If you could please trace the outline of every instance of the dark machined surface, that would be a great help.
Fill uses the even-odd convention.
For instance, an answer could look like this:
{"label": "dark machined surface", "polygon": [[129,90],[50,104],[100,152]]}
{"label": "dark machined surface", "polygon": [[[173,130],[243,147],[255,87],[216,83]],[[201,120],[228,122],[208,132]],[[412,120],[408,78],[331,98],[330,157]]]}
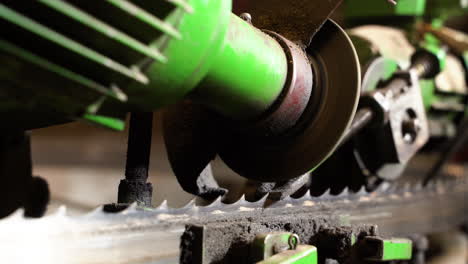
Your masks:
{"label": "dark machined surface", "polygon": [[278,33],[290,40],[295,42],[303,47],[308,47],[313,37],[319,30],[336,8],[341,4],[342,0],[322,0],[318,1],[302,0],[294,0],[290,1],[278,0],[257,0],[243,3],[237,6],[236,11],[241,13],[246,12],[252,14],[252,22],[256,27],[273,31]]}
{"label": "dark machined surface", "polygon": [[125,173],[125,179],[120,182],[118,193],[118,203],[124,203],[129,204],[135,202],[141,203],[142,205],[151,206],[152,192],[152,187],[151,183],[147,183],[150,157],[151,151],[153,112],[135,113],[137,112],[131,114],[129,130],[127,154]]}
{"label": "dark machined surface", "polygon": [[242,176],[252,179],[269,182],[285,180],[297,177],[306,173],[321,164],[335,149],[351,123],[356,110],[360,92],[360,69],[357,55],[346,33],[332,21],[328,21],[316,35],[308,50],[314,69],[314,81],[313,94],[308,107],[298,124],[287,135],[270,142],[263,142],[242,137],[229,140],[220,153],[221,158],[225,161],[228,166]]}
{"label": "dark machined surface", "polygon": [[[234,241],[249,242],[257,233],[279,230],[291,231],[297,233],[305,243],[316,243],[311,239],[318,229],[345,226],[378,225],[380,235],[402,237],[415,233],[422,234],[448,230],[458,226],[468,219],[466,197],[468,186],[465,174],[455,174],[440,178],[441,182],[433,183],[423,188],[420,184],[404,183],[380,189],[369,194],[364,191],[353,193],[346,190],[339,195],[334,196],[326,193],[319,197],[312,197],[308,194],[298,199],[289,198],[271,204],[265,208],[266,200],[250,203],[242,199],[234,204],[223,204],[220,199],[205,207],[198,207],[193,202],[182,208],[176,209],[167,207],[166,203],[152,210],[139,210],[135,205],[117,214],[104,213],[101,208],[82,217],[68,217],[61,213],[36,220],[24,219],[19,215],[0,221],[0,242],[5,246],[3,256],[12,260],[25,255],[14,255],[19,251],[9,250],[8,245],[14,246],[16,242],[21,241],[23,251],[37,247],[37,242],[48,236],[48,243],[54,246],[52,252],[44,251],[30,250],[28,256],[37,261],[44,258],[46,254],[54,260],[48,263],[63,263],[63,259],[70,263],[175,263],[179,261],[180,238],[186,224],[201,225],[225,226],[221,239],[217,236],[210,242],[217,245],[208,255],[217,259],[222,259]],[[96,243],[102,246],[95,248]]]}
{"label": "dark machined surface", "polygon": [[164,139],[170,164],[175,175],[179,183],[184,190],[192,194],[208,199],[213,199],[224,194],[228,191],[219,187],[213,176],[209,167],[209,163],[215,158],[225,133],[223,120],[216,114],[209,110],[199,105],[189,102],[183,102],[171,107],[165,111],[163,119]]}

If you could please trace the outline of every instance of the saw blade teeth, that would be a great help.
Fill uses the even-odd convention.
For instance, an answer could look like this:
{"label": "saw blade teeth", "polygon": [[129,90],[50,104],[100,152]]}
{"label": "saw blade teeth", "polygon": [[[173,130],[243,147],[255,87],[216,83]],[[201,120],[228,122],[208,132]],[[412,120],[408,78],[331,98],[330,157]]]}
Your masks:
{"label": "saw blade teeth", "polygon": [[244,205],[249,204],[246,199],[246,195],[244,193],[240,198],[237,203],[241,205]]}
{"label": "saw blade teeth", "polygon": [[310,200],[313,199],[312,195],[311,190],[307,190],[302,196],[295,199],[297,201],[301,202],[306,200]]}
{"label": "saw blade teeth", "polygon": [[211,203],[206,207],[215,207],[220,206],[224,203],[222,201],[223,197],[221,196],[219,196],[219,197],[215,199],[212,203]]}
{"label": "saw blade teeth", "polygon": [[412,188],[411,183],[407,182],[409,183],[405,183],[402,188],[402,191],[406,192],[411,190]]}
{"label": "saw blade teeth", "polygon": [[305,192],[302,196],[295,198],[293,198],[294,200],[300,202],[306,199],[307,198],[307,194],[310,192],[309,191]]}
{"label": "saw blade teeth", "polygon": [[138,204],[135,202],[132,203],[126,208],[122,211],[119,213],[124,214],[128,214],[136,212],[138,208]]}
{"label": "saw blade teeth", "polygon": [[20,208],[16,210],[8,216],[6,218],[2,219],[2,221],[19,220],[26,219],[24,215],[25,210],[22,208]]}
{"label": "saw blade teeth", "polygon": [[375,191],[378,192],[384,193],[388,192],[389,188],[390,190],[391,184],[387,182],[384,182],[380,184]]}
{"label": "saw blade teeth", "polygon": [[232,208],[238,208],[248,206],[253,204],[256,202],[252,203],[248,202],[245,197],[245,194],[244,194],[235,202],[231,204],[225,204],[224,206]]}
{"label": "saw blade teeth", "polygon": [[167,200],[163,200],[161,204],[157,207],[156,206],[155,210],[162,211],[167,211],[169,209],[167,204]]}
{"label": "saw blade teeth", "polygon": [[251,204],[262,206],[262,208],[265,203],[268,197],[268,196],[266,193],[264,196],[255,202],[254,202]]}
{"label": "saw blade teeth", "polygon": [[366,187],[364,186],[362,186],[357,193],[357,195],[364,195],[368,193],[366,190]]}
{"label": "saw blade teeth", "polygon": [[188,209],[196,207],[196,198],[191,199],[186,205],[185,205],[180,209]]}
{"label": "saw blade teeth", "polygon": [[399,187],[395,184],[392,184],[388,187],[387,191],[388,193],[392,193],[396,191],[398,188]]}
{"label": "saw blade teeth", "polygon": [[62,205],[63,206],[58,207],[56,211],[52,214],[52,216],[59,217],[66,217],[67,215],[67,210],[66,206]]}
{"label": "saw blade teeth", "polygon": [[349,188],[350,187],[346,187],[337,195],[338,197],[349,196],[350,191]]}
{"label": "saw blade teeth", "polygon": [[332,197],[331,194],[331,189],[327,189],[323,194],[318,197],[320,199],[328,199]]}
{"label": "saw blade teeth", "polygon": [[296,199],[294,199],[290,196],[285,197],[282,201],[284,201],[286,203],[291,203]]}
{"label": "saw blade teeth", "polygon": [[272,208],[287,207],[292,204],[293,204],[295,200],[289,196],[281,200],[269,200],[270,202],[269,207]]}
{"label": "saw blade teeth", "polygon": [[101,216],[105,215],[104,206],[102,205],[97,207],[91,211],[83,215],[82,217],[87,218],[97,217],[103,215]]}
{"label": "saw blade teeth", "polygon": [[421,182],[419,182],[415,184],[413,188],[415,192],[416,191],[421,191],[424,187],[423,183]]}

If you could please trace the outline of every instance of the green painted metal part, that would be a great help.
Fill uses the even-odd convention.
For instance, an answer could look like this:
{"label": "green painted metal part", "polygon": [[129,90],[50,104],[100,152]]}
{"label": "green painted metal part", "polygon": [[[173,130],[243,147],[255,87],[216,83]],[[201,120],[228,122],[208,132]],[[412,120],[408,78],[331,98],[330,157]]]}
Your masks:
{"label": "green painted metal part", "polygon": [[382,260],[386,261],[389,260],[408,260],[412,258],[412,244],[411,240],[407,239],[392,239],[390,240],[385,240],[384,239]]}
{"label": "green painted metal part", "polygon": [[[275,250],[279,248],[284,249],[291,249],[290,240],[291,238],[295,238],[291,233],[287,232],[274,232],[270,233],[260,234],[256,236],[254,241],[252,244],[252,251],[251,249],[252,254],[251,258],[256,261],[260,260],[264,260],[269,258],[276,254]],[[295,245],[299,241],[294,241]]]}
{"label": "green painted metal part", "polygon": [[256,263],[259,264],[318,264],[318,257],[317,250],[314,246],[304,245],[300,245],[294,250],[288,250],[275,255],[272,257],[263,261]]}
{"label": "green painted metal part", "polygon": [[408,239],[400,238],[384,239],[376,237],[366,237],[365,240],[366,245],[369,247],[369,252],[371,252],[371,255],[366,257],[366,260],[375,261],[383,261],[406,260],[410,260],[412,257],[412,241]]}
{"label": "green painted metal part", "polygon": [[[32,120],[41,120],[40,124],[47,124],[48,117],[39,114],[34,110],[41,105],[47,105],[49,111],[66,119],[83,118],[114,129],[122,127],[112,121],[116,118],[105,113],[113,113],[120,117],[127,111],[151,111],[179,101],[188,96],[231,118],[248,119],[257,117],[271,106],[282,91],[288,71],[286,57],[280,45],[273,39],[231,13],[232,0],[141,0],[71,1],[40,0],[32,2],[5,1],[0,4],[0,25],[4,31],[0,39],[0,55],[9,59],[7,64],[16,66],[0,68],[0,85],[13,82],[11,93],[33,94],[42,89],[42,93],[24,101],[3,101],[0,107],[0,117],[23,111],[27,115],[12,126],[33,128]],[[28,80],[16,77],[29,71]],[[91,112],[87,110],[97,102],[99,106]],[[49,76],[46,83],[40,78],[45,75]],[[42,85],[48,88],[37,88]]]}
{"label": "green painted metal part", "polygon": [[[440,70],[442,71],[446,66],[446,59],[447,55],[446,50],[442,49],[440,41],[432,34],[427,33],[424,35],[424,39],[422,43],[420,43],[420,48],[425,50],[435,55],[438,60]],[[423,98],[424,105],[426,110],[429,111],[432,105],[437,101],[442,99],[436,94],[436,84],[434,79],[430,79],[428,80],[420,80],[420,85]]]}
{"label": "green painted metal part", "polygon": [[299,245],[300,241],[298,236],[294,234],[286,232],[274,232],[272,233],[260,234],[256,236],[254,242],[252,243],[251,256],[252,261],[261,264],[314,264],[318,263],[317,249],[313,246],[305,245]]}
{"label": "green painted metal part", "polygon": [[445,68],[446,64],[446,61],[447,51],[442,48],[441,45],[440,41],[432,34],[428,33],[426,33],[424,37],[424,41],[421,45],[421,49],[422,48],[436,56],[436,59],[437,57],[439,63],[439,67],[441,71]]}
{"label": "green painted metal part", "polygon": [[436,92],[436,88],[435,81],[433,80],[420,80],[419,82],[423,99],[423,101],[426,111],[430,111],[432,104],[438,100],[440,100],[439,99],[435,93]]}
{"label": "green painted metal part", "polygon": [[117,118],[113,118],[108,116],[104,116],[88,114],[84,114],[86,115],[83,115],[83,119],[92,123],[98,124],[104,126],[104,127],[119,131],[123,131],[125,128],[125,121],[122,120]]}
{"label": "green painted metal part", "polygon": [[[146,69],[146,74],[150,80],[150,85],[143,87],[137,83],[131,84],[129,98],[135,98],[134,102],[144,106],[150,109],[156,109],[169,104],[174,103],[188,94],[206,75],[210,69],[214,61],[222,49],[228,30],[230,19],[231,1],[218,1],[214,0],[204,1],[197,1],[193,0],[189,2],[193,12],[182,15],[177,28],[181,35],[182,39],[163,40],[159,39],[151,44],[154,47],[163,48],[163,53],[168,59],[167,63],[152,62]],[[168,20],[177,20],[178,15],[174,13],[174,18],[169,17]],[[141,96],[141,92],[146,91],[145,96]],[[181,10],[178,12],[185,12],[185,10]]]}
{"label": "green painted metal part", "polygon": [[[230,1],[219,1],[215,10],[224,10],[220,12],[211,12],[217,16],[205,16],[202,20],[188,16],[184,17],[179,28],[183,38],[182,40],[173,40],[166,49],[165,55],[169,58],[169,62],[165,64],[155,62],[149,68],[147,72],[153,92],[150,96],[144,98],[151,108],[158,108],[177,101],[194,89],[191,98],[208,106],[229,117],[237,119],[247,119],[257,116],[262,113],[277,99],[283,88],[288,70],[286,56],[280,45],[273,39],[239,18],[230,13]],[[211,14],[206,6],[202,13]],[[200,7],[195,4],[193,9],[200,11]]]}
{"label": "green painted metal part", "polygon": [[226,41],[222,50],[215,60],[209,72],[194,94],[193,98],[211,106],[224,115],[238,119],[249,119],[254,118],[266,110],[273,103],[283,90],[288,70],[286,56],[280,44],[272,38],[234,15],[231,15],[231,20]]}

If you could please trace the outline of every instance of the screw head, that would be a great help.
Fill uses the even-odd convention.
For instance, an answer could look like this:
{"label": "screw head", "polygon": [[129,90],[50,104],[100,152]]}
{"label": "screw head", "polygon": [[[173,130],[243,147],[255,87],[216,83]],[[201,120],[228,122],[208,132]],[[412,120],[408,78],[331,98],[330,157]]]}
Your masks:
{"label": "screw head", "polygon": [[415,142],[418,135],[421,129],[421,123],[413,109],[408,109],[404,118],[403,119],[401,129],[402,135],[404,142],[408,144],[412,144]]}
{"label": "screw head", "polygon": [[241,13],[239,17],[250,24],[252,24],[252,17],[250,13]]}

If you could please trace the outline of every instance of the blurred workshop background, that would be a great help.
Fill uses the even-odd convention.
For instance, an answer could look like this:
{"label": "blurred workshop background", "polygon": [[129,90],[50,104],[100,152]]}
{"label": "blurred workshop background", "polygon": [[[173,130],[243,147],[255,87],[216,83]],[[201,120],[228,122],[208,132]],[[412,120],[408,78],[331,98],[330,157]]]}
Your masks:
{"label": "blurred workshop background", "polygon": [[[119,182],[124,176],[127,139],[127,132],[117,132],[80,122],[75,122],[64,125],[56,126],[32,131],[32,146],[34,173],[46,179],[50,186],[52,202],[49,208],[49,212],[53,212],[58,206],[65,205],[70,214],[78,214],[87,212],[103,204],[113,203],[117,202],[117,191]],[[154,131],[152,144],[149,181],[153,184],[153,205],[159,205],[167,198],[169,206],[178,207],[187,203],[193,196],[183,191],[177,182],[169,164],[162,136],[160,113],[156,113],[153,122]],[[235,181],[243,181],[240,177],[234,174],[220,162],[215,162],[213,169],[216,175],[223,176],[222,185],[227,187]]]}

